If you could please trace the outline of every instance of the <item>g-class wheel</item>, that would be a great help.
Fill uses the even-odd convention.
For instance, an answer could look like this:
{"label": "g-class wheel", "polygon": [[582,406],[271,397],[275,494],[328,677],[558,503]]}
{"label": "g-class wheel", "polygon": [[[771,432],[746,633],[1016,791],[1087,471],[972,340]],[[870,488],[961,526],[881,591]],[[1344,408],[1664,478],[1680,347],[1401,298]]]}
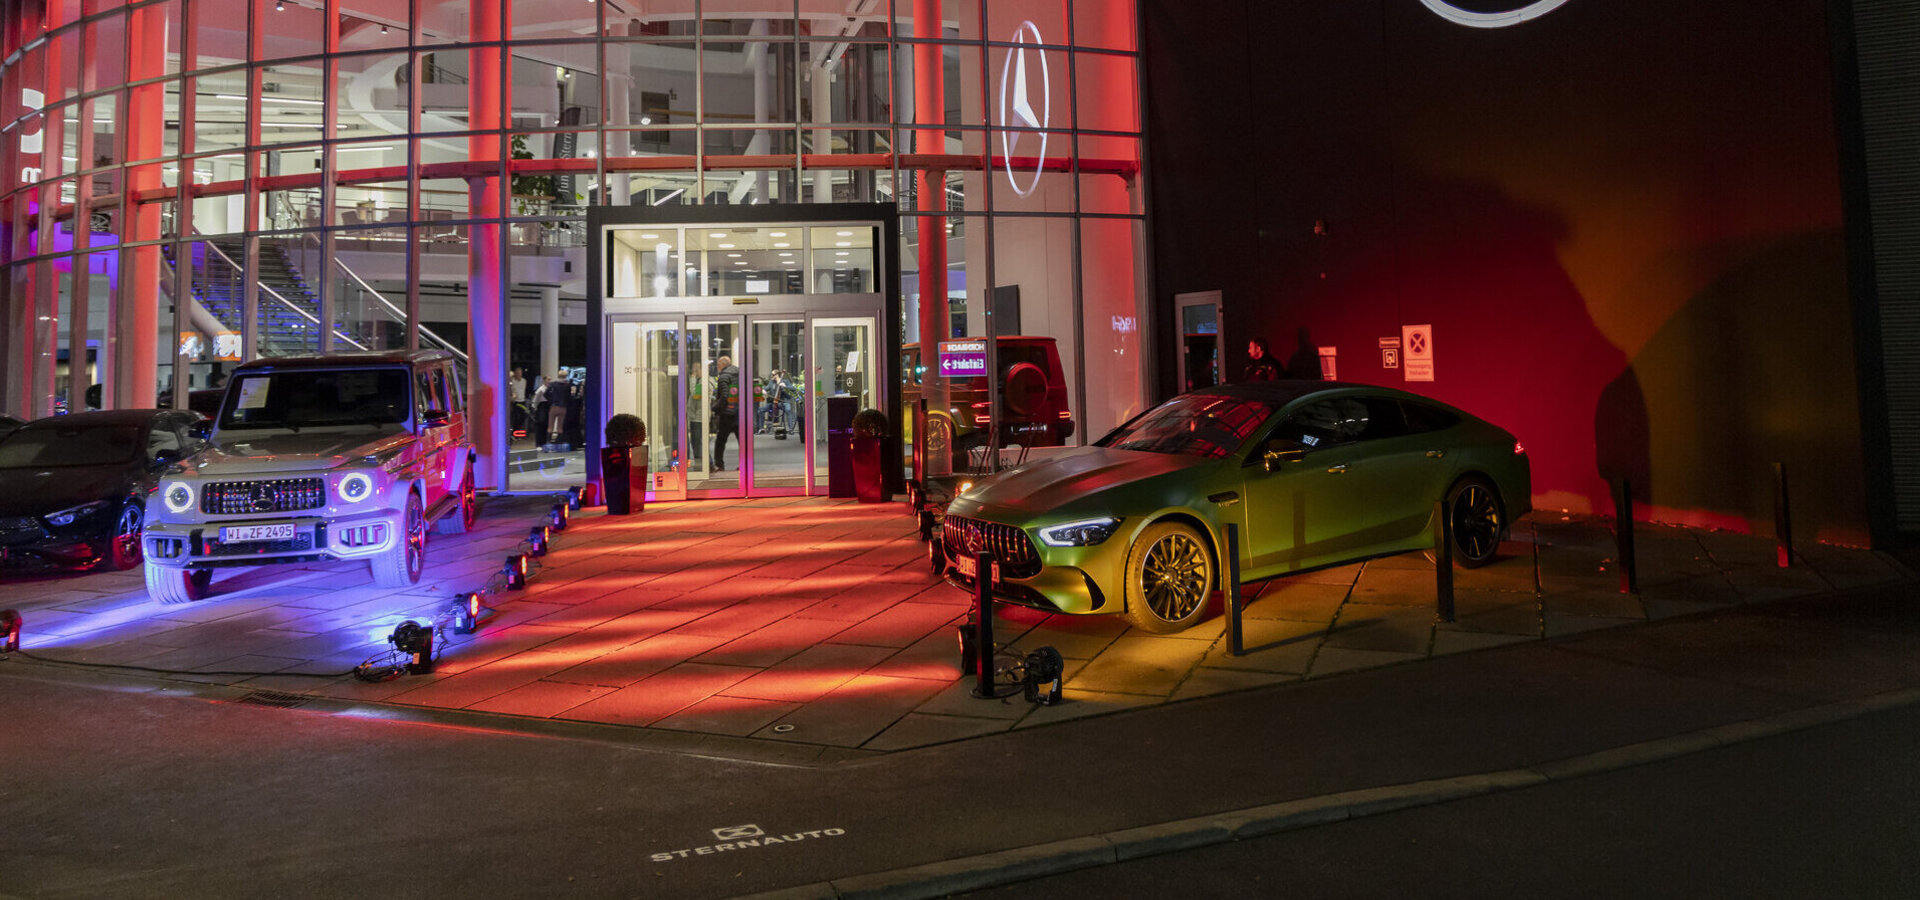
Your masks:
{"label": "g-class wheel", "polygon": [[213,572],[209,569],[195,569],[165,566],[146,560],[144,567],[145,582],[150,597],[164,604],[177,604],[195,601],[206,597]]}
{"label": "g-class wheel", "polygon": [[404,587],[417,583],[424,568],[424,549],[426,538],[426,525],[421,500],[418,493],[410,492],[404,518],[405,528],[398,540],[385,551],[370,560],[370,567],[376,584],[383,587]]}
{"label": "g-class wheel", "polygon": [[463,534],[471,529],[477,516],[476,497],[473,474],[473,465],[470,460],[464,467],[460,488],[458,492],[459,508],[442,516],[435,524],[435,530],[441,534]]}

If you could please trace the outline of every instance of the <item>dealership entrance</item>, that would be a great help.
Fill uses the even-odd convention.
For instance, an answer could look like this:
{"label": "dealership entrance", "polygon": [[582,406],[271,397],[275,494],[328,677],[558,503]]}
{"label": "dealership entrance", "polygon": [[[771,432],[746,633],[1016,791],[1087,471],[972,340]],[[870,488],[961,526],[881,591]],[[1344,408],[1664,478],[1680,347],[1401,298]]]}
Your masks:
{"label": "dealership entrance", "polygon": [[823,495],[829,492],[829,407],[842,397],[855,409],[880,409],[899,428],[899,375],[891,367],[899,355],[901,310],[896,259],[897,217],[885,203],[750,209],[731,207],[635,208],[596,208],[589,213],[590,255],[589,321],[599,327],[588,356],[594,416],[588,423],[588,479],[598,483],[601,428],[612,414],[633,413],[646,423],[650,499]]}

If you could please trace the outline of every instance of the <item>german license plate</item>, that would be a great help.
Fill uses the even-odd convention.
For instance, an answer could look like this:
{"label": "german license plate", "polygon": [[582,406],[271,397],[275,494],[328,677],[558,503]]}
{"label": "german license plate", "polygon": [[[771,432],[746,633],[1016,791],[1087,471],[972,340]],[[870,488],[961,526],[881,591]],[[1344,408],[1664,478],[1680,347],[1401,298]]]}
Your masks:
{"label": "german license plate", "polygon": [[[974,557],[965,555],[955,557],[956,569],[961,576],[971,579],[978,577],[978,562]],[[997,563],[991,563],[989,572],[987,577],[990,584],[997,583],[998,567]]]}
{"label": "german license plate", "polygon": [[289,523],[284,524],[223,527],[221,531],[221,542],[226,543],[290,540],[295,537],[296,525]]}

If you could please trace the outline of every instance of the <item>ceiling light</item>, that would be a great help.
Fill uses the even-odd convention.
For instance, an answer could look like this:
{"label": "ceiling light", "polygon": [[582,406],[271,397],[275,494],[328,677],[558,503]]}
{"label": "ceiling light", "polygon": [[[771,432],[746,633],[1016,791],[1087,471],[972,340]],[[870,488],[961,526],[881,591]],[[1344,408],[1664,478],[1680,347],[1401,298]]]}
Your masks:
{"label": "ceiling light", "polygon": [[723,232],[714,232],[709,234],[710,237],[715,238],[723,238],[727,237],[727,233]]}
{"label": "ceiling light", "polygon": [[650,115],[643,115],[640,120],[640,124],[645,125],[652,125],[652,119]]}
{"label": "ceiling light", "polygon": [[783,252],[777,255],[781,257],[792,257],[794,254],[791,252]]}
{"label": "ceiling light", "polygon": [[716,246],[721,249],[731,249],[735,247],[735,245],[730,243],[721,243]]}
{"label": "ceiling light", "polygon": [[276,11],[284,11],[285,7],[284,0],[276,0],[275,7]]}
{"label": "ceiling light", "polygon": [[787,242],[776,242],[773,247],[780,248],[784,248],[789,247],[792,245]]}
{"label": "ceiling light", "polygon": [[851,242],[842,241],[840,242],[836,242],[835,246],[840,247],[848,247],[852,246]]}
{"label": "ceiling light", "polygon": [[775,237],[786,237],[787,233],[783,231],[776,231],[774,232],[770,232],[770,236]]}
{"label": "ceiling light", "polygon": [[837,236],[845,237],[849,237],[853,235],[853,232],[849,231],[836,231]]}
{"label": "ceiling light", "polygon": [[654,240],[658,238],[658,234],[641,234],[640,237],[645,240]]}
{"label": "ceiling light", "polygon": [[383,23],[381,26],[380,31],[383,35],[389,33],[389,26]]}
{"label": "ceiling light", "polygon": [[737,258],[742,256],[743,254],[736,252],[726,254],[731,258]]}

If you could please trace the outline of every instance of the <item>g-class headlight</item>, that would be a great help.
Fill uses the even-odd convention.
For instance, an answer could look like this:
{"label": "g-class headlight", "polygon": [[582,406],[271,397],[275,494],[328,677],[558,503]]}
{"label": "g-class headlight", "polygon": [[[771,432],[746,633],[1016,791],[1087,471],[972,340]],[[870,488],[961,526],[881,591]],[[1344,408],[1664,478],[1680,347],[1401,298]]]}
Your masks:
{"label": "g-class headlight", "polygon": [[111,502],[102,500],[89,502],[52,513],[45,517],[48,524],[58,527],[67,526],[81,516],[106,508]]}
{"label": "g-class headlight", "polygon": [[363,472],[354,472],[344,477],[338,485],[337,492],[341,500],[347,503],[356,503],[371,497],[373,493],[373,482],[371,476]]}
{"label": "g-class headlight", "polygon": [[1098,545],[1110,537],[1121,522],[1121,518],[1103,517],[1060,524],[1039,529],[1041,540],[1048,545],[1058,547]]}
{"label": "g-class headlight", "polygon": [[190,485],[180,482],[172,482],[163,487],[163,500],[167,509],[171,512],[177,514],[187,512],[193,508],[194,502],[194,491]]}

